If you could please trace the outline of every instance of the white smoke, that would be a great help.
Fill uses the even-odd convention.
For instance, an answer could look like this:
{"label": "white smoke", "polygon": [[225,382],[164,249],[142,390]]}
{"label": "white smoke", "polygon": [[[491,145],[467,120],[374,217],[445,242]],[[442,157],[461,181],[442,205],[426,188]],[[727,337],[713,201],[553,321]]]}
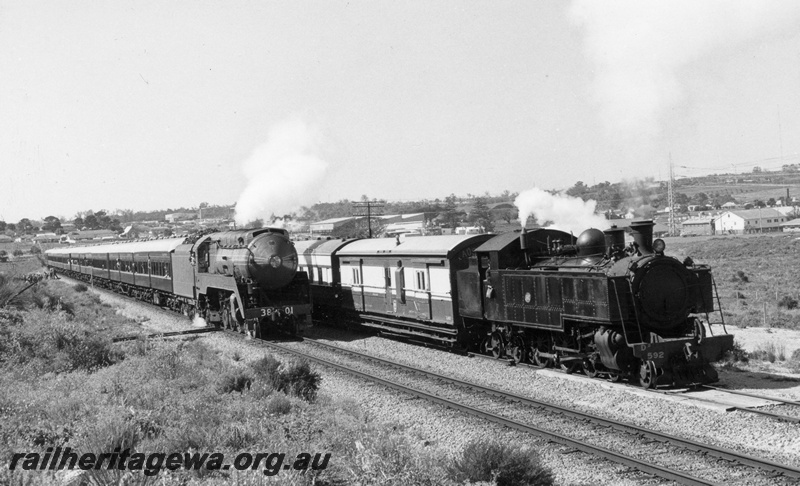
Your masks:
{"label": "white smoke", "polygon": [[327,169],[328,164],[317,155],[319,144],[317,133],[299,117],[294,117],[275,126],[271,129],[266,142],[255,149],[251,155],[243,163],[243,171],[247,179],[247,185],[237,200],[235,220],[241,225],[257,219],[268,221],[273,214],[280,215],[289,214],[303,205],[309,205],[315,202]]}
{"label": "white smoke", "polygon": [[206,320],[199,316],[195,315],[192,322],[192,326],[195,327],[205,327],[208,325],[207,324]]}
{"label": "white smoke", "polygon": [[603,217],[595,214],[596,201],[592,200],[584,201],[582,199],[564,195],[554,195],[538,188],[534,188],[520,193],[514,202],[519,210],[519,218],[523,228],[529,216],[534,216],[541,225],[551,220],[553,222],[546,227],[573,233],[576,236],[588,228],[607,229],[608,225],[607,220]]}
{"label": "white smoke", "polygon": [[295,220],[288,218],[285,219],[281,218],[276,218],[269,223],[269,227],[285,229],[292,233],[300,232],[307,229],[307,225]]}
{"label": "white smoke", "polygon": [[794,32],[800,15],[800,2],[792,0],[751,1],[739,0],[676,0],[670,1],[638,0],[599,1],[595,0],[575,0],[570,9],[571,20],[583,29],[586,53],[596,69],[593,94],[600,106],[601,114],[611,132],[629,136],[657,134],[659,116],[683,98],[685,82],[681,77],[683,68],[692,62],[714,53],[724,55],[724,49],[734,52],[738,45],[755,38],[773,36],[783,31]]}

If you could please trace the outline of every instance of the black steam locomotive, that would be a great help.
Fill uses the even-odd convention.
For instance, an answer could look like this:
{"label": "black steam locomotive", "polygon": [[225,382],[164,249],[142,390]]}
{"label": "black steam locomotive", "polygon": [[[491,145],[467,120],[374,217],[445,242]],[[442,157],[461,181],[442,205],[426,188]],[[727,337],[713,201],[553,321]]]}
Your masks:
{"label": "black steam locomotive", "polygon": [[586,230],[577,238],[561,231],[542,229],[497,235],[441,236],[363,240],[313,240],[296,242],[301,268],[310,276],[316,314],[332,320],[350,320],[385,333],[437,341],[541,366],[560,366],[568,372],[580,370],[590,376],[603,375],[612,380],[634,379],[646,388],[665,385],[685,385],[718,381],[717,373],[710,364],[733,346],[732,334],[711,335],[710,314],[715,311],[713,282],[709,267],[664,255],[664,241],[652,239],[652,220],[632,223],[633,242],[626,246],[623,229]]}
{"label": "black steam locomotive", "polygon": [[48,266],[67,275],[122,294],[203,319],[208,323],[261,336],[271,328],[280,328],[292,333],[299,333],[312,322],[308,279],[305,273],[297,271],[297,253],[285,230],[274,228],[215,232],[199,236],[193,240],[177,238],[105,244],[46,250],[45,256]]}

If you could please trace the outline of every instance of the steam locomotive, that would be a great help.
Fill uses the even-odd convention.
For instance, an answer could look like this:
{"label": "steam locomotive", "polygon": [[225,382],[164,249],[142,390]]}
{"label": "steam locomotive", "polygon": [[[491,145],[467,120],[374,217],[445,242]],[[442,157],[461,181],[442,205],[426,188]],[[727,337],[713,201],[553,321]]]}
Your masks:
{"label": "steam locomotive", "polygon": [[286,230],[273,228],[214,232],[193,239],[175,238],[50,249],[44,255],[48,266],[58,272],[122,294],[189,315],[203,318],[209,323],[260,337],[273,328],[299,334],[311,324],[311,307],[309,283],[305,273],[297,271],[297,254]]}
{"label": "steam locomotive", "polygon": [[651,220],[631,223],[632,242],[626,246],[623,229],[586,230],[577,238],[562,231],[543,229],[496,235],[448,235],[392,239],[296,241],[300,269],[309,275],[316,315],[324,319],[357,323],[387,334],[435,341],[442,344],[475,349],[497,357],[508,357],[542,367],[558,366],[569,372],[582,371],[589,376],[603,376],[613,381],[627,378],[647,388],[717,382],[718,375],[711,365],[733,346],[733,336],[725,332],[712,336],[711,316],[719,307],[710,268],[687,259],[682,262],[665,254],[664,240],[653,240]]}

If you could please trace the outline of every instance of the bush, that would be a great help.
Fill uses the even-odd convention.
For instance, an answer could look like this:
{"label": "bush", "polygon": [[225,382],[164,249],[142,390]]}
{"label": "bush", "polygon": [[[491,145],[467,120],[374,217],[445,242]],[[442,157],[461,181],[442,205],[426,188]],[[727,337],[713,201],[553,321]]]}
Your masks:
{"label": "bush", "polygon": [[749,278],[742,270],[738,270],[736,273],[736,279],[737,279],[742,282],[747,283],[749,282]]}
{"label": "bush", "polygon": [[798,306],[798,301],[790,296],[786,295],[781,298],[778,302],[778,307],[784,307],[788,309],[796,309]]}
{"label": "bush", "polygon": [[248,374],[243,371],[236,371],[223,376],[216,390],[221,394],[231,393],[235,391],[241,393],[246,389],[250,389],[252,383],[252,379]]}
{"label": "bush", "polygon": [[775,342],[771,342],[764,344],[760,344],[757,349],[750,353],[750,357],[754,359],[766,361],[773,363],[776,361],[785,361],[786,357],[785,349],[785,345],[781,344],[775,344]]}
{"label": "bush", "polygon": [[15,249],[13,252],[13,255],[16,256],[21,256],[23,255],[23,251],[19,249]]}
{"label": "bush", "polygon": [[744,363],[749,362],[749,354],[741,345],[738,341],[734,340],[732,348],[725,353],[723,360],[726,364],[728,363],[732,364],[737,362]]}
{"label": "bush", "polygon": [[307,361],[293,363],[284,373],[284,386],[277,389],[289,393],[308,401],[314,401],[321,379],[320,375],[312,371]]}
{"label": "bush", "polygon": [[321,379],[320,375],[312,371],[307,361],[293,363],[287,367],[281,368],[281,363],[271,355],[265,355],[264,357],[252,363],[251,368],[255,371],[256,375],[263,378],[276,390],[302,398],[308,401],[314,401]]}
{"label": "bush", "polygon": [[76,283],[73,288],[76,292],[84,292],[88,291],[88,287],[83,283],[79,283],[81,282],[77,283]]}
{"label": "bush", "polygon": [[492,482],[498,486],[534,485],[541,486],[554,484],[553,474],[541,464],[538,454],[531,450],[526,451],[494,442],[478,441],[472,441],[465,447],[460,458],[455,459],[448,470],[457,482]]}
{"label": "bush", "polygon": [[274,394],[269,400],[267,404],[267,413],[271,415],[284,415],[290,412],[292,407],[291,402],[287,396],[283,394]]}

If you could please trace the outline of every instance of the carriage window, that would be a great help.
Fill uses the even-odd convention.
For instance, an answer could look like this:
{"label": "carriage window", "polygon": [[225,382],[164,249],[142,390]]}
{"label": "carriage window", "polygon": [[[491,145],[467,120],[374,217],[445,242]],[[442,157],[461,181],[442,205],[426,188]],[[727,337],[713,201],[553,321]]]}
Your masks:
{"label": "carriage window", "polygon": [[415,272],[416,276],[416,288],[420,290],[428,290],[427,287],[426,276],[425,271],[421,271],[419,270]]}
{"label": "carriage window", "polygon": [[353,273],[353,284],[357,285],[361,284],[361,273],[359,268],[354,268],[352,269]]}

